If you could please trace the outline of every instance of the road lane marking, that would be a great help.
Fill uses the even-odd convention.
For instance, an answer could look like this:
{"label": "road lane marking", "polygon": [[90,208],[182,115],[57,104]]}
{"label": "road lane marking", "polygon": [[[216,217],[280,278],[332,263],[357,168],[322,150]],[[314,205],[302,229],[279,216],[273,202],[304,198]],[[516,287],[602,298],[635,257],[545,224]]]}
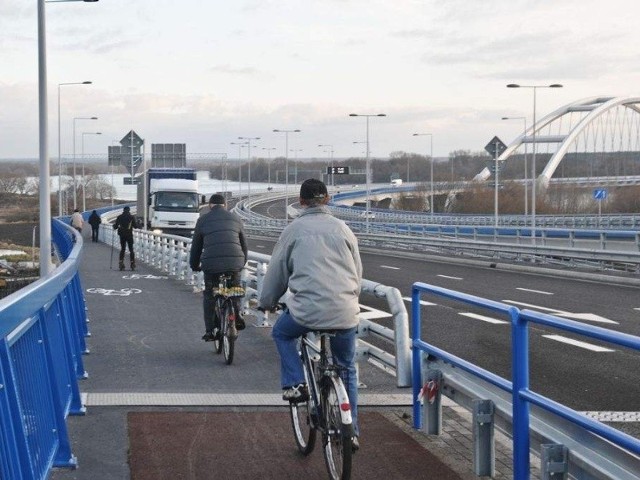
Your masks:
{"label": "road lane marking", "polygon": [[537,293],[545,295],[554,295],[554,293],[550,292],[543,291],[532,289],[531,289],[516,287],[516,290],[524,291],[528,292]]}
{"label": "road lane marking", "polygon": [[489,317],[469,312],[458,312],[459,315],[465,316],[493,324],[506,324],[509,322]]}
{"label": "road lane marking", "polygon": [[392,315],[390,313],[383,311],[367,306],[361,304],[360,307],[362,311],[358,315],[360,319],[365,319],[369,320],[383,318],[391,317]]}
{"label": "road lane marking", "polygon": [[385,265],[381,265],[381,268],[391,269],[396,270],[400,270],[400,268],[398,267],[391,266]]}
{"label": "road lane marking", "polygon": [[257,248],[263,249],[267,247],[264,245],[256,245],[256,249]]}
{"label": "road lane marking", "polygon": [[445,279],[459,280],[463,280],[463,278],[459,277],[443,275],[440,275],[439,273],[438,277],[447,278]]}
{"label": "road lane marking", "polygon": [[634,310],[639,311],[640,311],[640,308],[634,308]]}
{"label": "road lane marking", "polygon": [[545,311],[559,317],[578,320],[612,324],[618,324],[620,323],[598,315],[590,313],[578,313],[568,312],[556,309],[549,308],[511,300],[502,300],[503,302],[529,308],[533,310]]}
{"label": "road lane marking", "polygon": [[[424,306],[432,306],[437,305],[436,303],[428,302],[429,301],[420,300],[420,304]],[[410,297],[402,297],[403,300],[410,303],[412,302],[412,298]]]}
{"label": "road lane marking", "polygon": [[614,352],[615,350],[610,349],[602,347],[585,342],[580,341],[559,335],[542,335],[543,337],[563,343],[569,344],[574,346],[586,349],[592,351],[601,353],[602,352]]}

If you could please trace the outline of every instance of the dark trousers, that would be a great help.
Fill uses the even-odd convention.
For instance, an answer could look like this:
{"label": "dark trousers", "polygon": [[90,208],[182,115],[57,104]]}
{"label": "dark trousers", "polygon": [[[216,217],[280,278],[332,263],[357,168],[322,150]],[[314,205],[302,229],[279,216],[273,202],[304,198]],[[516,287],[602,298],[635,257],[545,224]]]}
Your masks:
{"label": "dark trousers", "polygon": [[130,261],[132,265],[135,260],[133,248],[133,236],[128,236],[124,235],[120,237],[120,242],[121,248],[120,252],[119,257],[120,262],[123,263],[125,254],[125,248],[127,245],[129,250],[130,256]]}
{"label": "dark trousers", "polygon": [[93,226],[92,224],[92,241],[94,242],[98,242],[99,225]]}
{"label": "dark trousers", "polygon": [[[203,307],[205,328],[207,332],[212,332],[214,328],[219,327],[219,319],[216,318],[215,314],[213,289],[218,287],[219,283],[219,277],[224,274],[231,277],[231,286],[240,286],[241,277],[240,272],[204,272],[205,288],[203,294]],[[234,298],[234,302],[239,313],[238,300]]]}

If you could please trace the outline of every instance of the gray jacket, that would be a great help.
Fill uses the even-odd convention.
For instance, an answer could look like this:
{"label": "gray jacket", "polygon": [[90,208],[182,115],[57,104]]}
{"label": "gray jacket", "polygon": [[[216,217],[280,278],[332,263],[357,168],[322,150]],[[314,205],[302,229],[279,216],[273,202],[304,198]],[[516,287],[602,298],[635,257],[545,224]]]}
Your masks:
{"label": "gray jacket", "polygon": [[284,300],[291,314],[298,323],[311,328],[330,329],[347,329],[358,325],[359,302],[362,274],[362,266],[356,237],[344,222],[334,217],[326,206],[308,207],[283,231],[274,249],[264,281],[259,303],[266,308],[274,306],[289,288]]}
{"label": "gray jacket", "polygon": [[202,216],[197,220],[192,241],[190,253],[190,265],[193,270],[201,269],[207,273],[239,272],[244,266],[247,260],[248,249],[245,238],[241,219],[233,213],[228,211],[222,206],[217,206],[212,208],[210,212]]}

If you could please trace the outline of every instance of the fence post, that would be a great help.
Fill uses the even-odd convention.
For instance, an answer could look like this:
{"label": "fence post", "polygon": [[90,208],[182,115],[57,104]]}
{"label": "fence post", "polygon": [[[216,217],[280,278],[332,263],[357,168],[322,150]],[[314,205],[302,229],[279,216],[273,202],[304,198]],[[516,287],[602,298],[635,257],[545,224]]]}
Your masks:
{"label": "fence post", "polygon": [[493,477],[495,474],[495,454],[494,431],[494,403],[490,400],[485,400],[473,399],[473,428],[474,450],[473,460],[474,468],[474,473],[478,476],[488,476]]}
{"label": "fence post", "polygon": [[513,464],[514,480],[529,480],[529,451],[530,447],[529,432],[529,403],[520,396],[520,392],[529,388],[528,328],[526,320],[522,319],[517,309],[513,307],[510,311],[512,326],[512,400],[513,434]]}
{"label": "fence post", "polygon": [[565,480],[568,476],[568,448],[561,444],[541,444],[541,480]]}
{"label": "fence post", "polygon": [[442,407],[441,398],[442,372],[439,370],[427,370],[425,374],[425,378],[423,382],[423,407],[425,420],[423,430],[427,435],[441,435],[442,431]]}

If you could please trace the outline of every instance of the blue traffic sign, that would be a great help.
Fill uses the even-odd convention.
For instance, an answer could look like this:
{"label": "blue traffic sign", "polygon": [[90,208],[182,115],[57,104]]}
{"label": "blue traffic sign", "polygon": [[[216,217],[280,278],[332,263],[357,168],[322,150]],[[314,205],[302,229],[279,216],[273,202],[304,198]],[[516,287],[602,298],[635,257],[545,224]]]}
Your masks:
{"label": "blue traffic sign", "polygon": [[606,189],[594,189],[593,194],[593,198],[597,200],[603,200],[607,198],[607,193],[608,193]]}

